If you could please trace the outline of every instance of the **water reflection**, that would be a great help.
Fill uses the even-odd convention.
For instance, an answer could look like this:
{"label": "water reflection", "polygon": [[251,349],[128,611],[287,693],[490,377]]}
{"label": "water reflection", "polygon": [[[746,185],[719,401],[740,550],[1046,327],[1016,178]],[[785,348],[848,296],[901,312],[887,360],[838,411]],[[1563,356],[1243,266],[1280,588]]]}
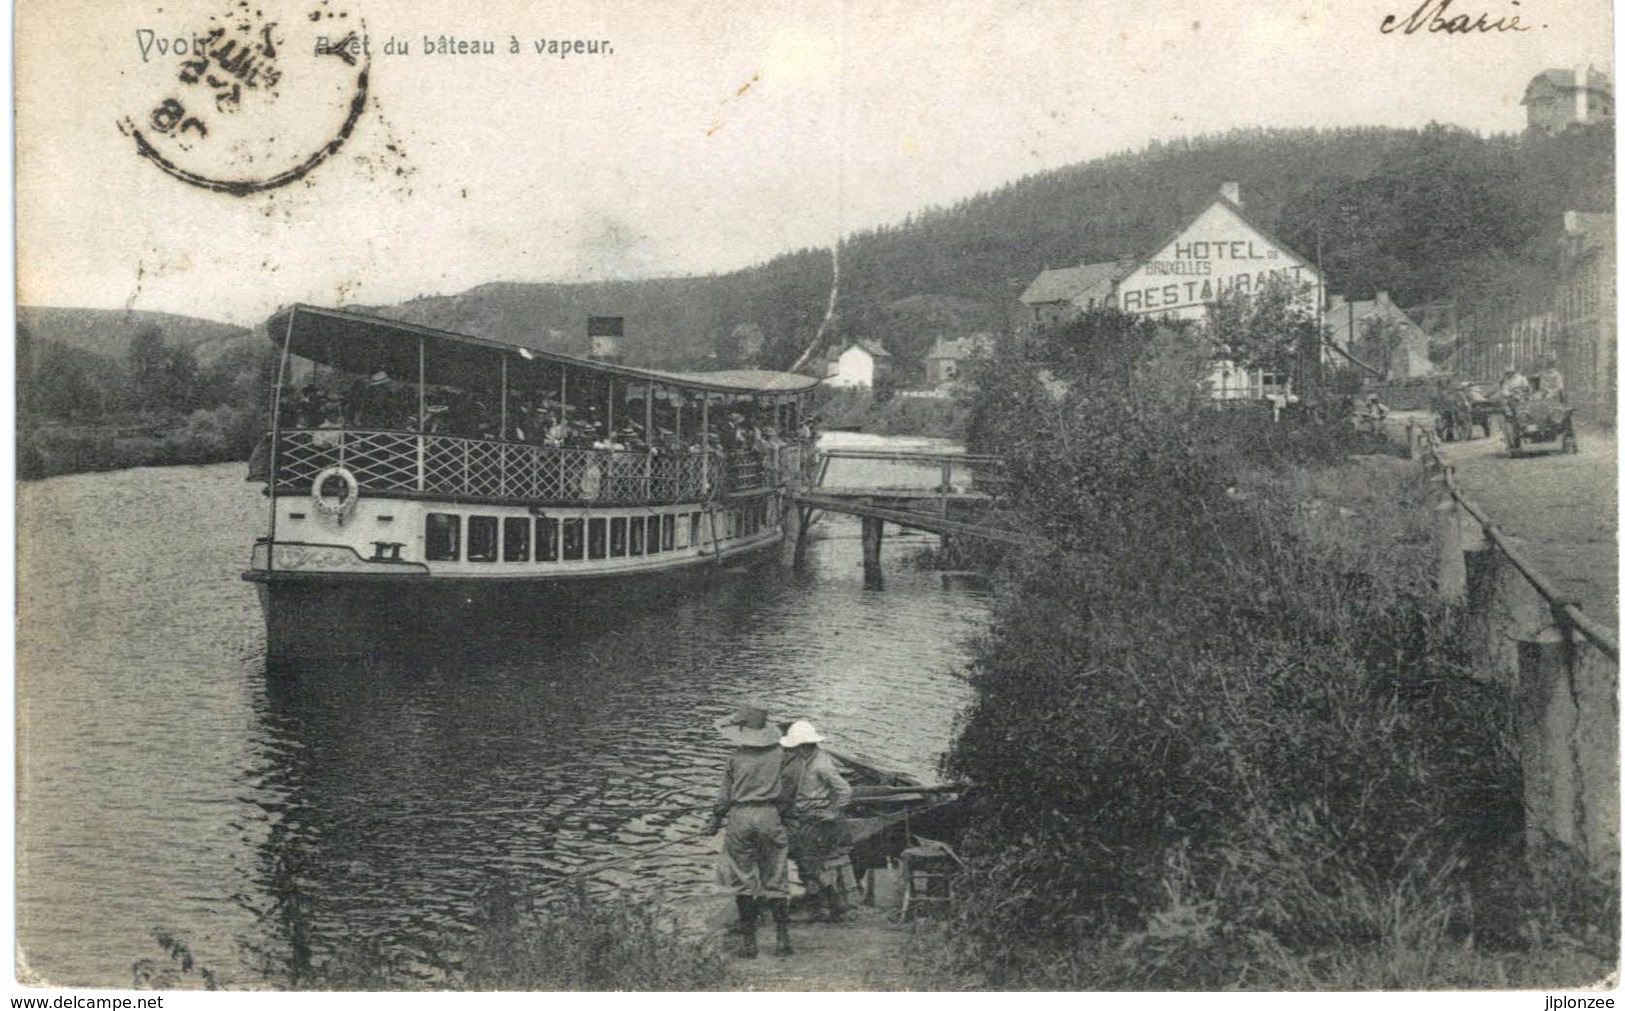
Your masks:
{"label": "water reflection", "polygon": [[[857,522],[832,518],[818,525],[804,572],[774,566],[746,578],[730,573],[706,591],[641,602],[627,612],[552,634],[448,644],[410,656],[267,670],[254,592],[236,578],[264,502],[233,466],[138,471],[37,482],[19,487],[18,532],[43,564],[25,572],[20,602],[18,938],[27,966],[56,985],[129,985],[131,962],[156,955],[153,931],[170,930],[229,985],[253,984],[237,955],[258,952],[283,965],[351,941],[419,960],[434,935],[471,924],[484,891],[507,881],[549,882],[578,871],[595,886],[655,890],[674,896],[711,894],[710,839],[681,840],[700,828],[726,749],[709,725],[742,695],[760,695],[781,712],[811,717],[839,748],[930,780],[969,689],[954,674],[964,639],[985,621],[986,598],[906,567],[904,547],[931,541],[888,534],[886,591],[864,591]],[[187,517],[189,526],[154,528],[150,516]]]}
{"label": "water reflection", "polygon": [[[286,950],[322,950],[347,937],[378,937],[410,950],[427,949],[434,935],[474,921],[482,893],[511,881],[542,885],[581,873],[590,884],[683,895],[709,891],[714,841],[700,833],[726,747],[710,727],[741,696],[761,697],[781,712],[810,715],[841,745],[929,779],[963,692],[950,670],[966,617],[974,619],[979,600],[939,590],[928,573],[913,577],[913,593],[879,594],[847,584],[845,527],[834,523],[803,573],[772,568],[567,634],[448,645],[430,656],[277,669],[264,677],[263,763],[250,784],[255,806],[272,822],[256,860],[254,892],[280,902],[267,923]],[[851,576],[861,580],[861,561],[853,551]]]}

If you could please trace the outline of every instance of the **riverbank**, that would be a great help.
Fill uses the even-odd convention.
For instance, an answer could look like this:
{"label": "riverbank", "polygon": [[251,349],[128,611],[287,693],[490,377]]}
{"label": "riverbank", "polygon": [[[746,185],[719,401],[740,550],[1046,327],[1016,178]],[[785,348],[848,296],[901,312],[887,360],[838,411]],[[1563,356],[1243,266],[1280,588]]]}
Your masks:
{"label": "riverbank", "polygon": [[945,772],[972,783],[958,852],[968,863],[943,932],[910,952],[920,975],[948,988],[1107,990],[1545,988],[1592,985],[1617,969],[1618,887],[1562,865],[1526,861],[1515,699],[1476,673],[1461,617],[1438,598],[1429,490],[1420,466],[1326,410],[1282,417],[1241,409],[1219,413],[1191,390],[1206,363],[1159,336],[1125,376],[1074,372],[1057,398],[1029,378],[1043,360],[1016,360],[977,378],[985,394],[975,409],[977,449],[1005,456],[1012,513],[1046,548],[1011,555],[1001,570],[993,627],[978,643],[968,676],[978,695],[960,722]]}

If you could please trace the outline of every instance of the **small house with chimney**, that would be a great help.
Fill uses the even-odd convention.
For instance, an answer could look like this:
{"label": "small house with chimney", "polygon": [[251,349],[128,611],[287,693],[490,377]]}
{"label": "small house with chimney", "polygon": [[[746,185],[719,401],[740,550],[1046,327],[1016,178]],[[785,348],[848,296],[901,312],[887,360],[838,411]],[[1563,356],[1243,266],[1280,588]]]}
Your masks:
{"label": "small house with chimney", "polygon": [[1588,65],[1571,68],[1548,69],[1536,75],[1528,85],[1521,103],[1527,109],[1527,129],[1532,132],[1557,133],[1575,125],[1605,122],[1613,119],[1613,94],[1611,81],[1606,74]]}
{"label": "small house with chimney", "polygon": [[1112,305],[1117,282],[1133,268],[1133,259],[1123,256],[1116,260],[1097,263],[1084,263],[1077,266],[1044,270],[1037,276],[1019,298],[1030,312],[1032,322],[1042,325],[1065,322],[1083,312]]}
{"label": "small house with chimney", "polygon": [[939,388],[952,384],[959,376],[962,364],[976,354],[989,355],[994,345],[993,334],[986,332],[979,332],[958,339],[939,338],[928,354],[926,360],[926,382],[929,387]]}

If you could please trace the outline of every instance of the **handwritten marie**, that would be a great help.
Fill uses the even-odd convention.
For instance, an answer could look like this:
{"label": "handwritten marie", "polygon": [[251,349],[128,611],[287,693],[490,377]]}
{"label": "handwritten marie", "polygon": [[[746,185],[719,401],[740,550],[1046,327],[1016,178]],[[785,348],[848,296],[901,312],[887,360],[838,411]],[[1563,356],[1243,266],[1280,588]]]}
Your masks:
{"label": "handwritten marie", "polygon": [[[1529,31],[1533,27],[1521,24],[1518,15],[1507,15],[1491,20],[1488,13],[1479,13],[1475,19],[1471,14],[1448,15],[1452,0],[1424,0],[1404,21],[1392,13],[1384,17],[1379,30],[1386,35],[1397,31],[1409,36],[1425,29],[1429,33],[1463,35]],[[1513,6],[1520,6],[1519,0],[1511,0]]]}

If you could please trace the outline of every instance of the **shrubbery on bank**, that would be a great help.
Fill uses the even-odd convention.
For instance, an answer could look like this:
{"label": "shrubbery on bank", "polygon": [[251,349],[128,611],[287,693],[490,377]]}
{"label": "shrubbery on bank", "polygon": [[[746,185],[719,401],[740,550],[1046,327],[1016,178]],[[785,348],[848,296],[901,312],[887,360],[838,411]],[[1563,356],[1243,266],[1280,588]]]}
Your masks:
{"label": "shrubbery on bank", "polygon": [[122,429],[47,427],[19,430],[17,437],[17,477],[26,480],[76,473],[108,471],[134,467],[216,463],[248,459],[254,445],[268,425],[262,408],[227,405],[194,411],[177,422]]}
{"label": "shrubbery on bank", "polygon": [[1616,893],[1572,880],[1534,882],[1523,864],[1520,789],[1506,694],[1473,680],[1453,618],[1435,601],[1424,486],[1415,467],[1376,454],[1346,420],[1211,409],[1196,382],[1209,366],[1194,342],[1162,334],[1121,368],[1059,373],[1069,389],[1053,397],[1033,376],[1055,362],[1013,345],[982,370],[969,424],[977,448],[1006,456],[1019,520],[1054,547],[1014,557],[1003,572],[994,625],[977,647],[970,674],[978,695],[959,725],[946,772],[975,783],[961,854],[970,862],[951,920],[917,947],[918,968],[935,986],[1089,989],[1343,988],[1578,985],[1612,971],[1618,920]]}
{"label": "shrubbery on bank", "polygon": [[[308,923],[288,914],[304,901],[296,894],[274,904],[261,921],[270,929],[270,938],[250,951],[256,989],[301,990],[560,991],[673,991],[716,990],[726,985],[729,959],[717,937],[683,932],[674,914],[654,900],[625,894],[594,895],[579,887],[549,894],[547,901],[533,903],[523,887],[506,881],[485,892],[476,921],[465,931],[446,930],[421,940],[414,949],[386,948],[359,933],[326,944],[310,936]],[[217,989],[222,985],[217,970],[197,965],[185,942],[163,931],[155,937],[165,957],[139,960],[132,968],[135,987],[151,989]]]}

